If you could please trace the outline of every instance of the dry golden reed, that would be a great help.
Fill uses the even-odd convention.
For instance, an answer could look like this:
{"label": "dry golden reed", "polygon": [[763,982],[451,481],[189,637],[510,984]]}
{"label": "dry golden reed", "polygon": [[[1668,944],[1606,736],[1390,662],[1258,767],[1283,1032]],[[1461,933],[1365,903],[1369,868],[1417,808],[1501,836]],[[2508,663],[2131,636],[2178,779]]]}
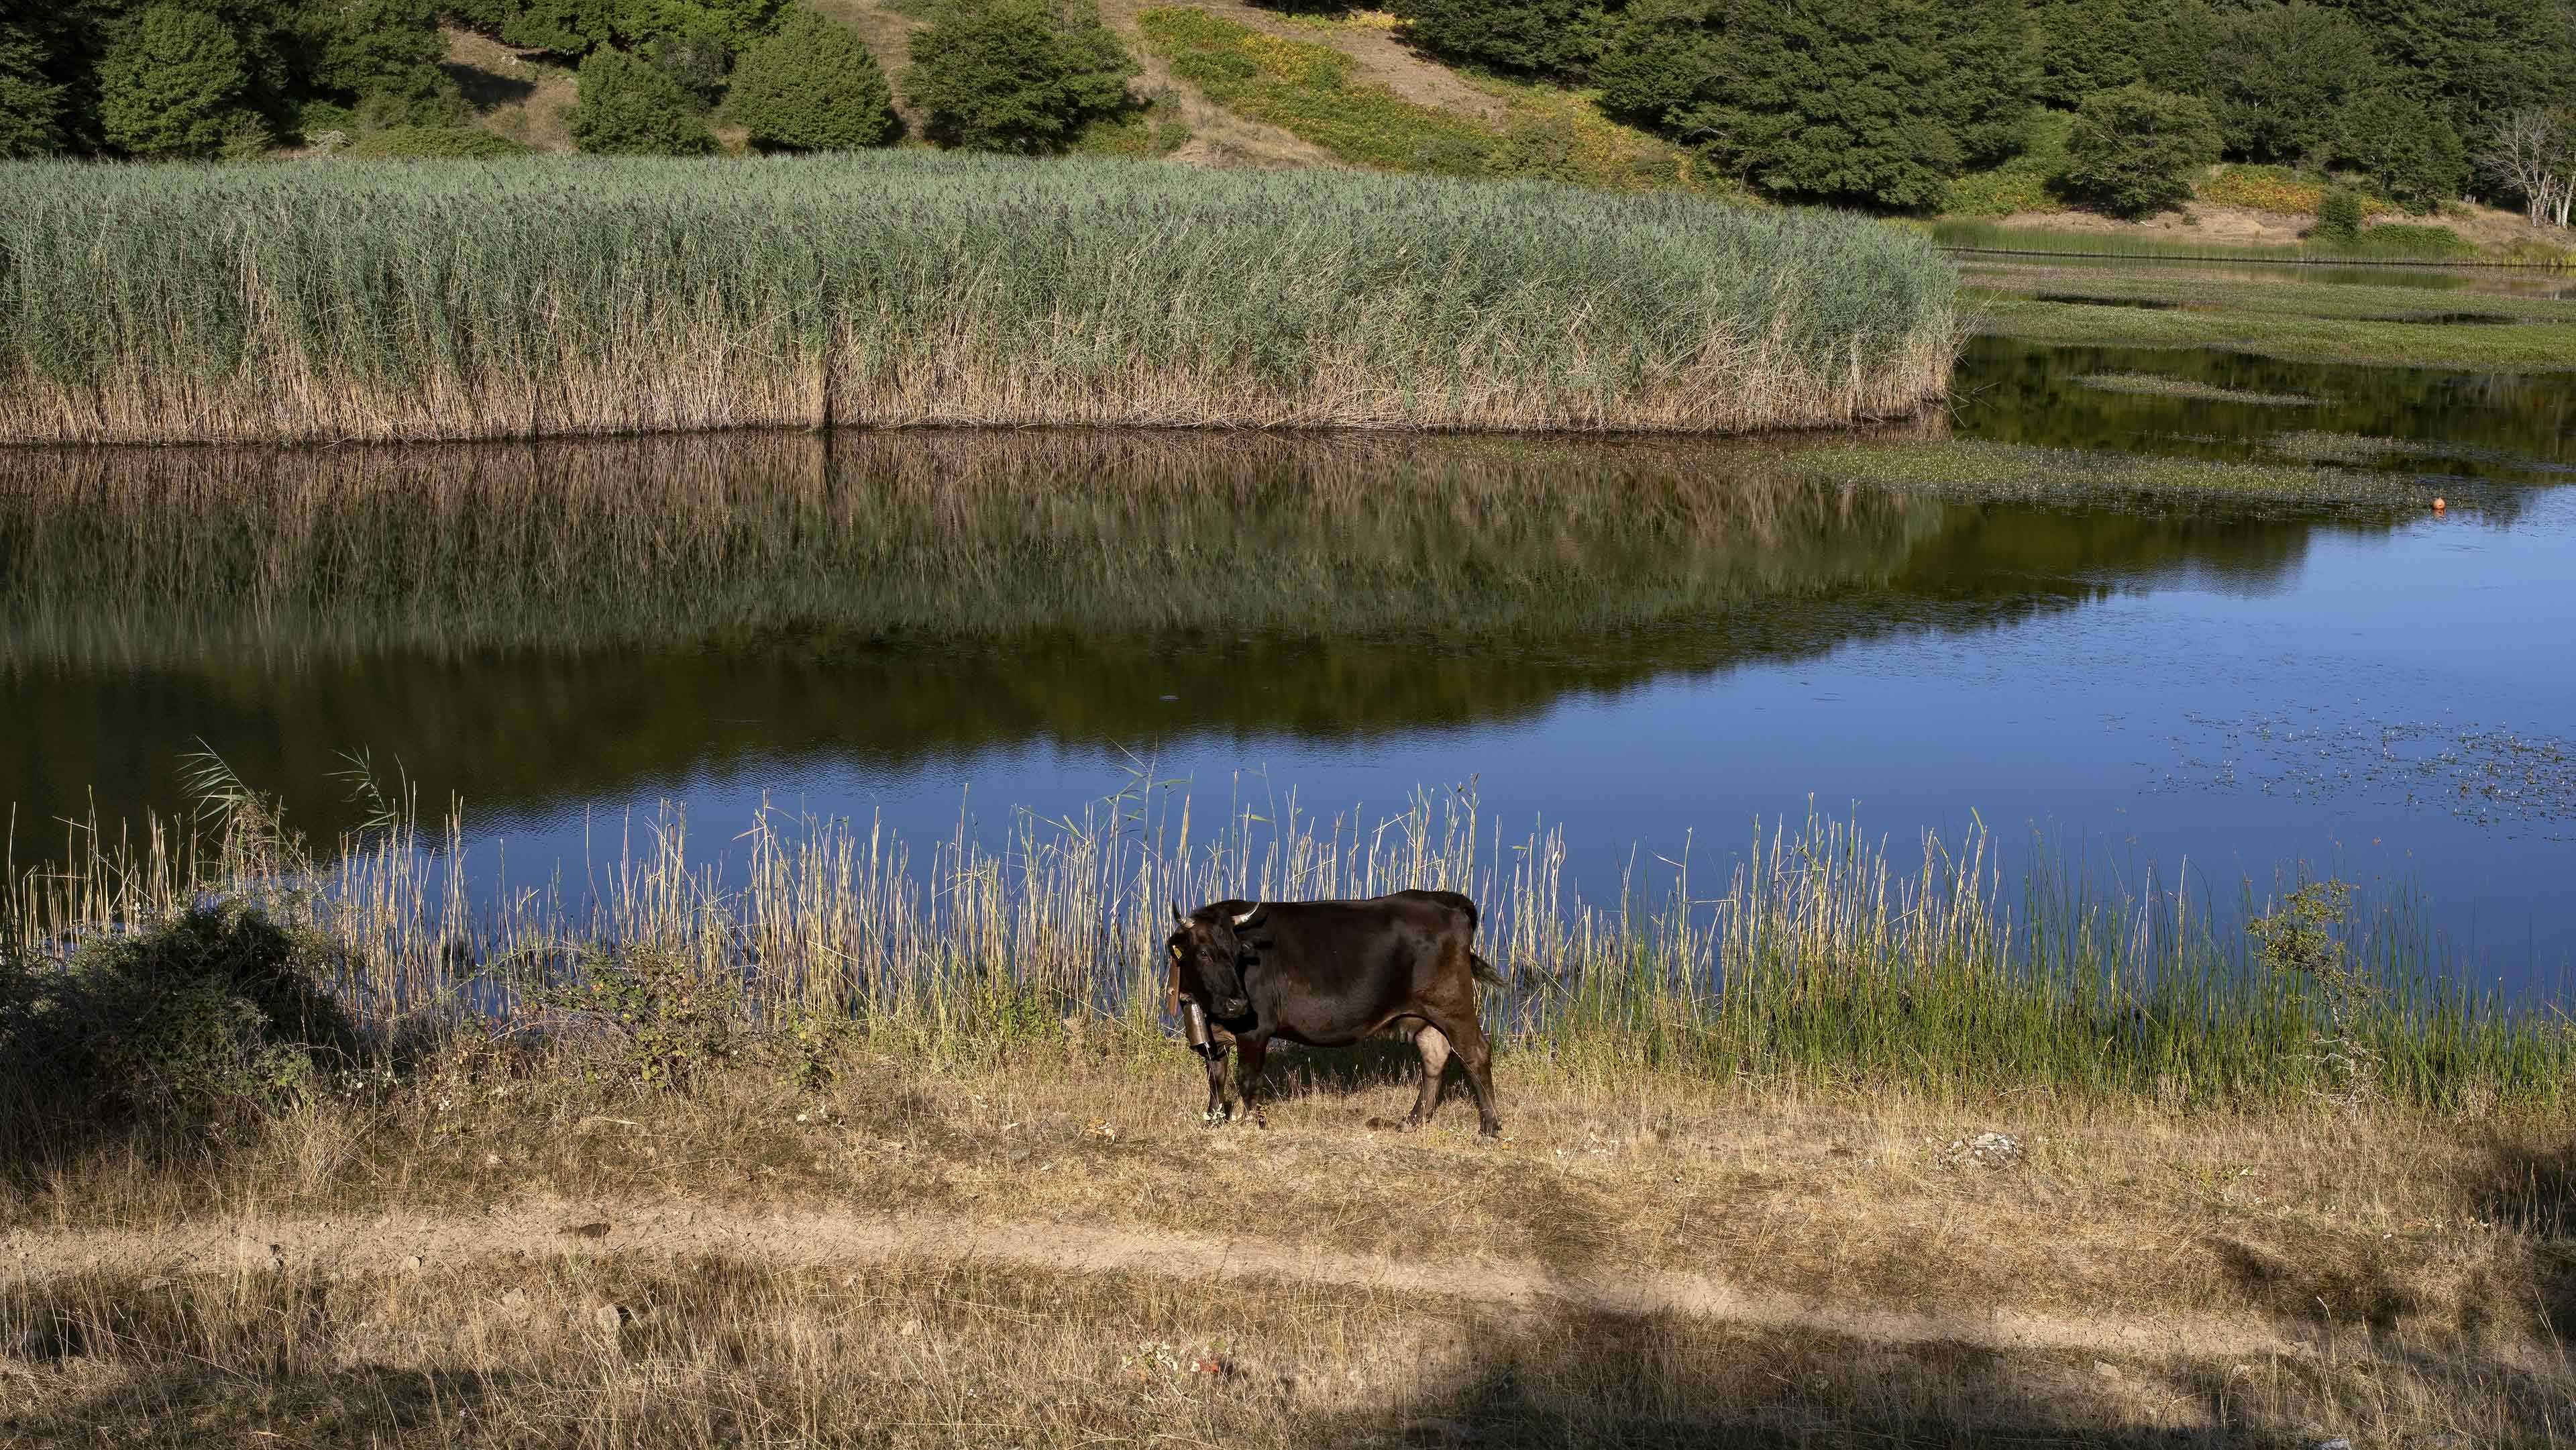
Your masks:
{"label": "dry golden reed", "polygon": [[1907,414],[1942,394],[1954,346],[1953,272],[1925,242],[1852,216],[1757,210],[1677,195],[1612,196],[1535,183],[1477,185],[1346,173],[1199,173],[1157,165],[882,154],[712,163],[631,159],[257,169],[0,167],[12,205],[0,219],[0,440],[134,442],[483,438],[796,425],[1030,424],[1723,431],[1828,424]]}

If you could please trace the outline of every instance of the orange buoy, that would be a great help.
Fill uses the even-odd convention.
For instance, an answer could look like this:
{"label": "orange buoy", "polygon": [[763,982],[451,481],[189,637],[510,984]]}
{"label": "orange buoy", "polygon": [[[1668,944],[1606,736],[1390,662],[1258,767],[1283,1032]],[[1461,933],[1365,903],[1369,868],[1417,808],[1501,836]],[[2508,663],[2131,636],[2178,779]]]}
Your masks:
{"label": "orange buoy", "polygon": [[2441,512],[2446,509],[2446,500],[2441,497],[2436,497],[2432,502],[2431,506],[2434,511]]}

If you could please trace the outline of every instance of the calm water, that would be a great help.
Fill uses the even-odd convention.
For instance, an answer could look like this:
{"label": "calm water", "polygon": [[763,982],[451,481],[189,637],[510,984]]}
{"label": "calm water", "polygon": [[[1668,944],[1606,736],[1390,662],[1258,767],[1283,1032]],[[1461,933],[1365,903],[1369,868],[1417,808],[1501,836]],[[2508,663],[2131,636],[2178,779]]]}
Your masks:
{"label": "calm water", "polygon": [[[1687,849],[1708,870],[1763,819],[1822,809],[1902,836],[1984,820],[2018,848],[2077,858],[2119,884],[2178,883],[2221,904],[2294,863],[2413,889],[2481,977],[2552,980],[2576,955],[2576,645],[2576,455],[2567,383],[1982,341],[1964,365],[1952,436],[2280,462],[2320,451],[2369,467],[2478,479],[2475,507],[2356,516],[2226,504],[1964,502],[1816,483],[1792,444],[1601,444],[1180,437],[791,435],[429,450],[0,454],[0,801],[15,802],[19,861],[59,848],[58,819],[174,805],[179,755],[201,739],[323,836],[349,822],[341,754],[404,771],[430,806],[461,796],[484,860],[505,848],[514,878],[580,868],[627,814],[675,800],[719,843],[760,805],[884,820],[920,838],[991,827],[1018,806],[1054,815],[1123,786],[1141,761],[1209,804],[1295,795],[1308,811],[1392,809],[1413,787],[1470,781],[1508,831],[1561,823],[1590,896]],[[2295,410],[2098,392],[2075,378],[2136,371],[2333,401]]]}

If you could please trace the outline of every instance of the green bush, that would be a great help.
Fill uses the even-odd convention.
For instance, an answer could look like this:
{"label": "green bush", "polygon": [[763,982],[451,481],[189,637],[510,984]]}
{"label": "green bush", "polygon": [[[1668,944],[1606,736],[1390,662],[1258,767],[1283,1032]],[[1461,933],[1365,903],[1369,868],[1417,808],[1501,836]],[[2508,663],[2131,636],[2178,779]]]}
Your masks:
{"label": "green bush", "polygon": [[208,905],[142,932],[106,938],[81,948],[58,970],[25,962],[0,963],[5,989],[0,991],[0,1081],[22,1097],[12,1108],[49,1117],[197,1120],[235,1115],[308,1090],[322,1068],[356,1053],[359,1039],[347,1015],[322,984],[332,962],[324,950],[254,907]]}
{"label": "green bush", "polygon": [[745,1037],[740,979],[696,974],[680,957],[653,949],[631,948],[587,954],[569,979],[531,984],[521,995],[566,1041],[577,1041],[584,1027],[603,1040],[612,1066],[623,1077],[645,1088],[674,1089],[734,1054]]}
{"label": "green bush", "polygon": [[117,31],[99,65],[101,123],[108,144],[140,157],[204,156],[220,146],[250,81],[240,43],[217,15],[164,3],[136,13]]}
{"label": "green bush", "polygon": [[579,69],[577,100],[568,120],[575,146],[587,153],[643,155],[703,155],[717,150],[714,138],[694,112],[690,96],[678,83],[646,61],[603,47],[586,56]]}
{"label": "green bush", "polygon": [[2359,195],[2348,188],[2337,187],[2327,191],[2318,204],[2313,235],[2319,240],[2335,242],[2350,242],[2359,239],[2363,218],[2363,209]]}
{"label": "green bush", "polygon": [[2217,159],[2220,144],[2218,126],[2204,102],[2133,84],[2085,98],[2068,139],[2067,190],[2118,216],[2145,216],[2191,197],[2195,173]]}
{"label": "green bush", "polygon": [[912,43],[914,60],[903,79],[907,95],[928,113],[928,134],[945,145],[983,151],[1035,153],[1062,150],[1092,118],[1114,113],[1126,104],[1126,80],[1142,69],[1092,11],[1061,10],[1047,0],[957,0],[941,9]]}
{"label": "green bush", "polygon": [[1157,119],[1153,106],[1128,113],[1093,120],[1076,138],[1071,148],[1079,154],[1095,156],[1156,157],[1170,155],[1188,142],[1193,133],[1185,123],[1175,119]]}
{"label": "green bush", "polygon": [[735,58],[730,48],[719,37],[704,33],[683,35],[664,35],[654,40],[646,51],[653,64],[687,91],[703,107],[711,107],[723,92]]}
{"label": "green bush", "polygon": [[1599,0],[1390,0],[1389,9],[1402,20],[1405,37],[1444,57],[1507,72],[1563,79],[1581,76],[1601,51],[1605,7]]}
{"label": "green bush", "polygon": [[365,135],[353,146],[349,154],[362,159],[400,159],[433,158],[479,159],[532,155],[531,148],[488,131],[471,128],[447,126],[396,127]]}
{"label": "green bush", "polygon": [[898,124],[887,77],[857,36],[848,27],[801,8],[789,14],[776,34],[745,53],[735,71],[728,99],[731,114],[748,129],[753,144],[766,148],[814,151],[856,149],[881,143],[894,135]]}

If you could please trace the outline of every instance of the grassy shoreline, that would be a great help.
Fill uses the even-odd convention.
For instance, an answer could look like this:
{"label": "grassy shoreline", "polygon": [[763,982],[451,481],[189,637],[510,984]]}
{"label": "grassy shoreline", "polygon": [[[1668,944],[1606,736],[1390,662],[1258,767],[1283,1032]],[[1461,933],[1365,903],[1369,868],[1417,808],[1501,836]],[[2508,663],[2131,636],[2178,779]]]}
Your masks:
{"label": "grassy shoreline", "polygon": [[1942,394],[1955,336],[1952,272],[1929,245],[1850,216],[1764,211],[1671,194],[1611,196],[1537,183],[1468,184],[1378,176],[1185,172],[1148,162],[1031,161],[892,153],[759,161],[541,160],[288,171],[11,165],[0,178],[18,201],[0,221],[0,441],[135,442],[471,438],[789,425],[1003,424],[1720,431],[1833,424],[1909,413]]}
{"label": "grassy shoreline", "polygon": [[[2576,1047],[2556,1026],[2421,988],[2422,950],[2402,911],[2301,916],[2306,967],[2257,967],[2173,903],[2114,902],[2038,880],[2011,909],[1976,840],[1904,861],[1831,821],[1773,834],[1731,883],[1586,912],[1557,889],[1562,842],[1489,840],[1463,798],[1373,824],[1243,807],[1209,833],[1135,795],[1055,826],[1027,820],[1006,848],[936,847],[922,865],[870,832],[756,833],[746,875],[690,866],[674,821],[607,868],[588,913],[535,892],[490,919],[398,827],[318,860],[293,848],[267,802],[231,793],[222,856],[148,851],[17,884],[8,926],[46,975],[80,922],[154,923],[210,892],[258,903],[380,1047],[164,1116],[137,1113],[134,1087],[204,1084],[205,1074],[66,1082],[37,1018],[0,1011],[0,1242],[0,1416],[38,1438],[107,1432],[154,1446],[219,1432],[324,1443],[554,1445],[579,1404],[588,1446],[717,1445],[791,1432],[809,1443],[1074,1445],[1169,1436],[1266,1447],[1390,1437],[1451,1443],[1972,1442],[1995,1436],[2158,1446],[2178,1433],[2305,1445],[2313,1424],[2394,1446],[2462,1432],[2493,1443],[2558,1443],[2571,1371],[2565,1103]],[[1201,1128],[1196,1067],[1159,1020],[1158,907],[1211,894],[1359,893],[1412,881],[1469,886],[1488,904],[1485,949],[1518,979],[1489,999],[1508,1140],[1480,1147],[1458,1093],[1426,1132],[1383,1130],[1409,1086],[1394,1044],[1274,1057],[1262,1127]],[[128,1010],[107,1058],[160,1026]],[[91,946],[160,951],[153,929]]]}

